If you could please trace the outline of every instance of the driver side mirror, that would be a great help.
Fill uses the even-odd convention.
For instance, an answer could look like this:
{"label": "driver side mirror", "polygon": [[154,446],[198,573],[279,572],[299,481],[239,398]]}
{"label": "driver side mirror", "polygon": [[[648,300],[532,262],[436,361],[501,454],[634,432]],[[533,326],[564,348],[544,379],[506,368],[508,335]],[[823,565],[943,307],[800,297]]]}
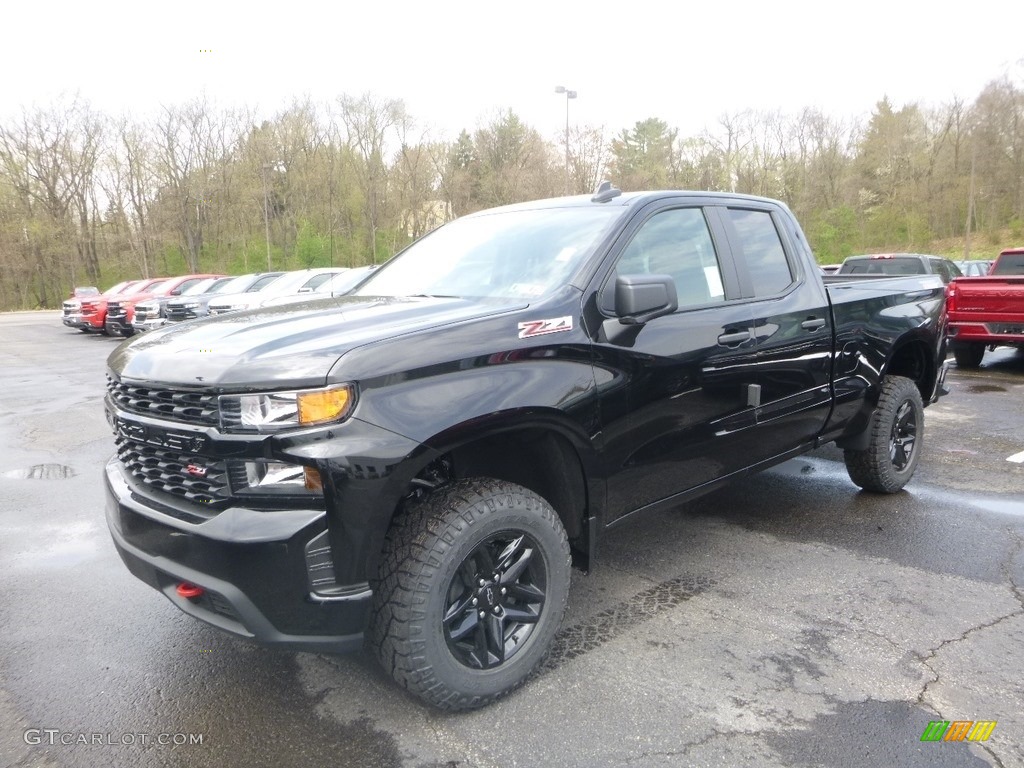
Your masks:
{"label": "driver side mirror", "polygon": [[673,313],[678,307],[677,293],[673,277],[663,274],[644,274],[640,275],[618,275],[615,284],[615,299],[614,312],[623,325],[642,325],[656,318]]}

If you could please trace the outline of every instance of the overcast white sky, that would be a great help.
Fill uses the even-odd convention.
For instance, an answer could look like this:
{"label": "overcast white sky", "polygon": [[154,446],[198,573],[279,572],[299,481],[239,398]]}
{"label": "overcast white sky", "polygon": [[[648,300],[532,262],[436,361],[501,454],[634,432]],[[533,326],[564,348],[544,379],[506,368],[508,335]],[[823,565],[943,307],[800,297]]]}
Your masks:
{"label": "overcast white sky", "polygon": [[746,109],[794,111],[813,105],[836,117],[864,117],[885,94],[897,107],[912,101],[935,106],[959,96],[972,101],[987,82],[1005,75],[1024,81],[1024,4],[1011,0],[955,3],[861,0],[857,2],[690,2],[604,2],[597,0],[407,2],[398,0],[359,3],[289,0],[273,3],[214,0],[114,1],[10,0],[0,13],[6,33],[0,46],[0,118],[75,90],[106,114],[146,114],[204,93],[219,105],[248,104],[268,116],[304,94],[322,102],[342,93],[403,99],[411,115],[450,139],[463,127],[471,130],[508,107],[550,138],[565,124],[565,99],[553,92],[560,83],[580,93],[569,107],[572,124],[604,125],[611,134],[653,115],[690,136],[714,124],[721,114]]}

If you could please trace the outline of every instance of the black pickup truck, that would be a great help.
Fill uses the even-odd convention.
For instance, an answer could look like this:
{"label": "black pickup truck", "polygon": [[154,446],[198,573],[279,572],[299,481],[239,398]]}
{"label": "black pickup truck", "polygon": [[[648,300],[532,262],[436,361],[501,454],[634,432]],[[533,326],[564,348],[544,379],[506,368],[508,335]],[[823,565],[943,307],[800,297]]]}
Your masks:
{"label": "black pickup truck", "polygon": [[852,481],[871,492],[896,492],[910,480],[923,450],[923,408],[945,391],[944,285],[936,276],[824,281],[792,213],[780,202],[755,197],[693,192],[621,193],[605,184],[596,194],[516,205],[466,216],[433,231],[371,274],[350,295],[181,323],[122,344],[109,357],[107,413],[115,434],[116,454],[105,469],[108,525],[127,568],[189,614],[237,635],[292,649],[338,652],[369,645],[400,684],[439,708],[458,709],[484,705],[521,683],[545,655],[564,614],[572,565],[592,567],[601,538],[640,512],[673,506],[829,442],[842,446]]}

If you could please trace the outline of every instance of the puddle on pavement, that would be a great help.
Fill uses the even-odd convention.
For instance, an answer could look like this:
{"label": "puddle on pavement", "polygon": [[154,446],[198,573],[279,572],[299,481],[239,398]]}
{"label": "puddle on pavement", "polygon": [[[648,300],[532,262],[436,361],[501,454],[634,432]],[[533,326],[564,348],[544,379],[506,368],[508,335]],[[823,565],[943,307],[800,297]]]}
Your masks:
{"label": "puddle on pavement", "polygon": [[979,499],[968,502],[973,506],[982,510],[997,513],[1024,516],[1024,502],[1020,501],[1015,501],[991,499]]}
{"label": "puddle on pavement", "polygon": [[966,392],[975,393],[1006,392],[1006,388],[1001,386],[990,384],[975,384],[967,386]]}
{"label": "puddle on pavement", "polygon": [[75,476],[75,471],[69,466],[57,464],[39,464],[23,469],[12,470],[2,473],[3,477],[15,479],[31,479],[46,480],[67,479]]}

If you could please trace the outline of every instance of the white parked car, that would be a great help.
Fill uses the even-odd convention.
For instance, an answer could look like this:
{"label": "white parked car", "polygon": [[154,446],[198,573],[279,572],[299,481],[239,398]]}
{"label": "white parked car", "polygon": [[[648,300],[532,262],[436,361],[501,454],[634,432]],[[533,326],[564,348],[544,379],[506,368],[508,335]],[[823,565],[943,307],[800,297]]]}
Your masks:
{"label": "white parked car", "polygon": [[305,292],[280,296],[265,301],[260,306],[276,306],[332,296],[340,296],[346,294],[362,281],[377,265],[350,268],[341,268],[341,271],[319,284],[312,292]]}
{"label": "white parked car", "polygon": [[264,306],[271,300],[283,296],[291,296],[312,293],[316,287],[344,269],[340,267],[331,267],[291,271],[283,273],[256,290],[251,289],[245,293],[221,296],[209,303],[209,315],[216,315]]}

